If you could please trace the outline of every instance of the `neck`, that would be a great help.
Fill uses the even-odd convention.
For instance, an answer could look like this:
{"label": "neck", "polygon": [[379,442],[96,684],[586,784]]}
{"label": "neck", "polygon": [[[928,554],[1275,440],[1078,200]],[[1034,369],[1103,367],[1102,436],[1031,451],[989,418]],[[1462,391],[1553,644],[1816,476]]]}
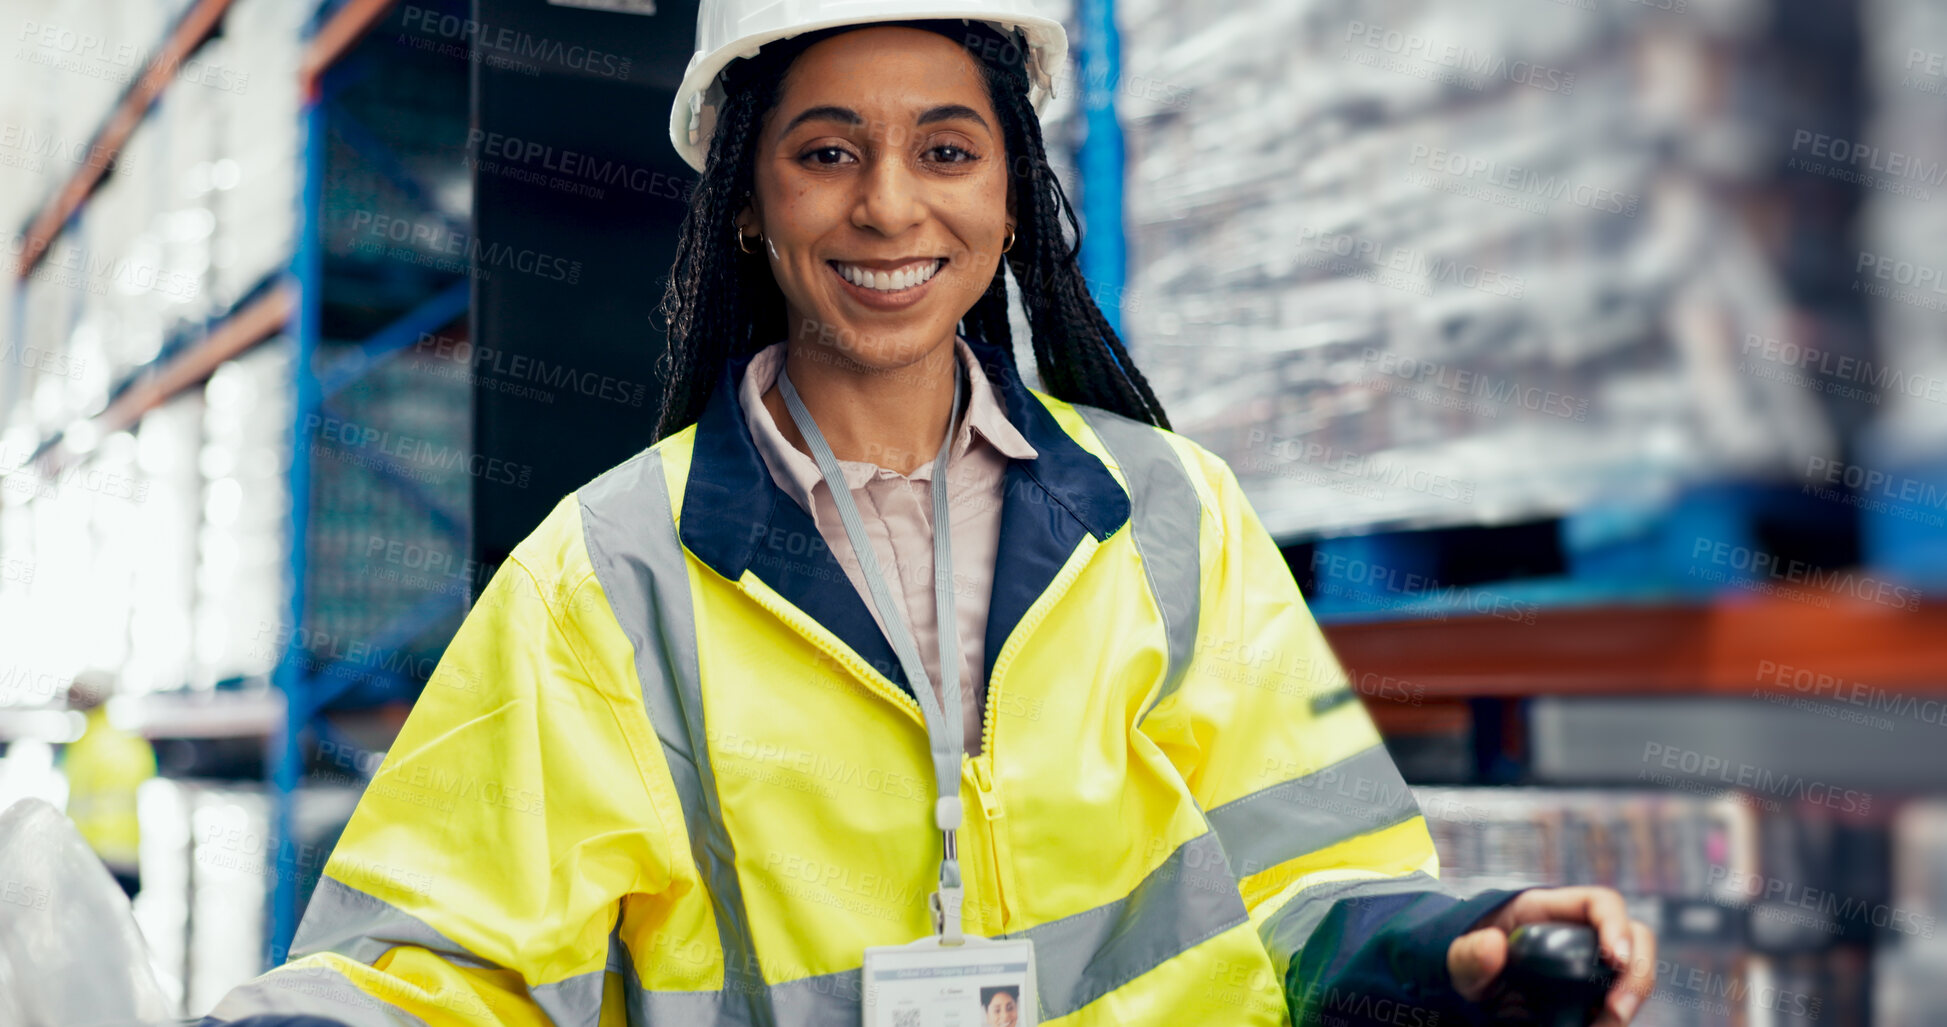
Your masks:
{"label": "neck", "polygon": [[[785,371],[837,460],[873,463],[905,475],[934,460],[948,431],[954,395],[957,354],[953,334],[908,363],[894,368],[877,368],[859,364],[834,347],[795,339],[787,342]],[[775,383],[761,397],[783,436],[796,448],[810,455],[810,449],[791,416]]]}

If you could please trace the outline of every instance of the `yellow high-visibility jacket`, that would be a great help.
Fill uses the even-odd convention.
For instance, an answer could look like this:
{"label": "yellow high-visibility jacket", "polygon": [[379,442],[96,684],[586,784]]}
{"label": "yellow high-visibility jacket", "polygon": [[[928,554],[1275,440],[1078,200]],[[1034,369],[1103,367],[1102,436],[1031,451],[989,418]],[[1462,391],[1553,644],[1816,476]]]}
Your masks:
{"label": "yellow high-visibility jacket", "polygon": [[87,711],[83,736],[66,747],[61,760],[70,788],[66,811],[83,837],[105,863],[119,871],[133,872],[138,865],[140,833],[136,795],[141,784],[157,775],[154,748],[140,735],[109,723],[106,705],[99,705]]}
{"label": "yellow high-visibility jacket", "polygon": [[[925,936],[940,857],[926,728],[892,650],[807,513],[776,487],[749,437],[735,391],[748,358],[731,363],[701,419],[568,495],[497,571],[459,630],[345,829],[302,919],[290,963],[230,993],[213,1018],[269,1023],[302,1011],[353,1024],[859,1024],[862,949]],[[1417,806],[1307,610],[1286,563],[1222,460],[1179,435],[1026,389],[1006,351],[974,342],[1007,413],[1040,454],[1009,465],[986,640],[984,751],[961,765],[966,932],[1035,940],[1041,1020],[1061,1024],[1276,1024],[1322,1012],[1345,1022],[1428,1023],[1452,1011],[1445,945],[1505,895],[1462,901],[1440,892],[1437,858]]]}

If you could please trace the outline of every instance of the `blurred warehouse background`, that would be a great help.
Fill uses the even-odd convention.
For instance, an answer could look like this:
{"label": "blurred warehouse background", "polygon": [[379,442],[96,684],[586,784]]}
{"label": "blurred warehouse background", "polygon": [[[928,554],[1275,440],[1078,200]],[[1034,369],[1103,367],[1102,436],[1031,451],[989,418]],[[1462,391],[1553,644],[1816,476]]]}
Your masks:
{"label": "blurred warehouse background", "polygon": [[[1597,882],[1623,889],[1665,940],[1651,1024],[1928,1024],[1947,1012],[1947,454],[1947,0],[1236,0],[1089,0],[1067,7],[1074,60],[1043,120],[1086,227],[1085,272],[1182,431],[1231,461],[1422,799],[1452,878],[1464,886]],[[658,394],[656,305],[692,175],[668,145],[663,120],[693,42],[694,2],[641,0],[3,0],[0,72],[0,807],[25,795],[69,802],[76,677],[113,680],[105,720],[152,743],[160,776],[139,786],[139,921],[171,997],[191,1016],[281,955],[334,838],[477,590],[559,497],[644,445]]]}

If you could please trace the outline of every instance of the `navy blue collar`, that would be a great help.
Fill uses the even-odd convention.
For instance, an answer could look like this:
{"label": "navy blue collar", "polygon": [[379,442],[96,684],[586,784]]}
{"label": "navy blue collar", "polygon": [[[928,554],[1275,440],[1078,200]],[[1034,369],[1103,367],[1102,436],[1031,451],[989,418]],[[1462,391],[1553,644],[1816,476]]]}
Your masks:
{"label": "navy blue collar", "polygon": [[[815,618],[893,682],[911,692],[897,660],[861,596],[823,540],[811,516],[774,482],[748,430],[737,392],[752,356],[743,356],[728,364],[698,421],[679,534],[685,547],[724,578],[737,582],[748,569],[788,601]],[[989,676],[1000,649],[1029,606],[1050,584],[1086,533],[1102,541],[1128,522],[1129,497],[1101,461],[1075,441],[1023,384],[1007,351],[973,339],[968,340],[1009,420],[1038,452],[1034,460],[1011,459],[1004,477],[1000,538],[985,637],[985,676]]]}

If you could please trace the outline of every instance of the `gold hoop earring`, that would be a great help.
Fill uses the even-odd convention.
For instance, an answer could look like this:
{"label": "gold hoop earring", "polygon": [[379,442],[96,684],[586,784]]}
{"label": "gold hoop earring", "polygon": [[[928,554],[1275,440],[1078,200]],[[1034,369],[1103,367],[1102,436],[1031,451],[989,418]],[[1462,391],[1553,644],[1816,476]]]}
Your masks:
{"label": "gold hoop earring", "polygon": [[[754,254],[759,251],[750,249],[746,244],[747,237],[740,230],[734,230],[737,240],[738,248],[743,252],[747,254]],[[763,237],[760,233],[756,238],[761,242]]]}
{"label": "gold hoop earring", "polygon": [[1014,243],[1016,238],[1015,230],[1013,226],[1009,226],[1006,241],[1003,246],[1001,252],[1005,253],[1009,251]]}

